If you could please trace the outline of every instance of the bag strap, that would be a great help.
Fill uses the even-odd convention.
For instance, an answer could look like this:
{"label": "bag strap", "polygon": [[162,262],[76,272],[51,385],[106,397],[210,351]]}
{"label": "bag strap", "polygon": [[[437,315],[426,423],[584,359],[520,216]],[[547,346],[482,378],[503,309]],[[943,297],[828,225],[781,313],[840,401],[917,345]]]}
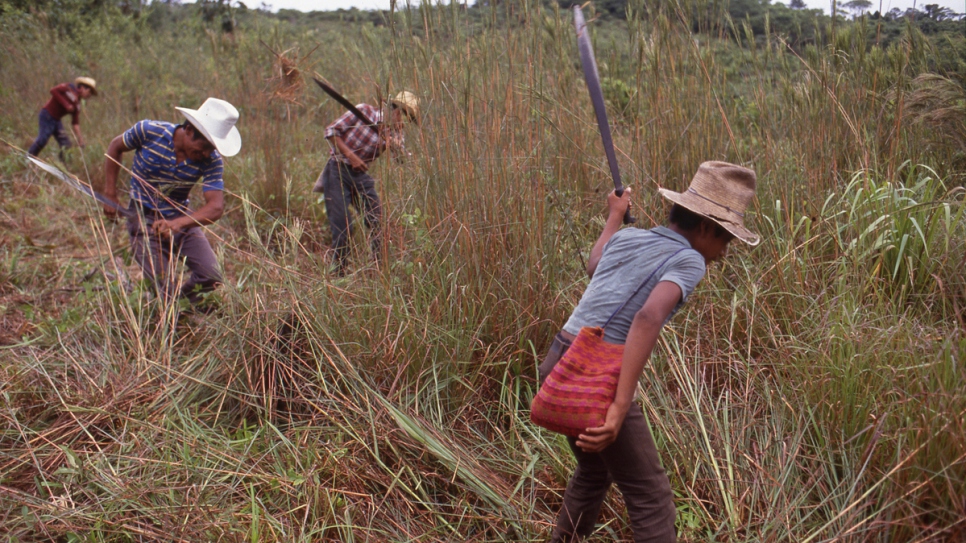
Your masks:
{"label": "bag strap", "polygon": [[658,266],[650,274],[635,290],[612,314],[603,325],[602,328],[605,328],[612,320],[629,302],[653,277],[669,260],[681,252],[691,247],[683,247],[676,251],[669,256]]}

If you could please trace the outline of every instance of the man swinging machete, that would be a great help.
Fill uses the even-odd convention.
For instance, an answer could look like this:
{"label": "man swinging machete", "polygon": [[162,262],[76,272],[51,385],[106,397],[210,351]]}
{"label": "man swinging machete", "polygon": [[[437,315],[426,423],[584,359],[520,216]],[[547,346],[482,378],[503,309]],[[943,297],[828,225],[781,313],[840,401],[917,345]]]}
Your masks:
{"label": "man swinging machete", "polygon": [[375,188],[375,181],[368,173],[369,165],[387,149],[392,153],[405,154],[403,126],[404,118],[418,124],[419,116],[419,103],[414,94],[403,90],[379,108],[362,102],[354,106],[323,81],[316,77],[316,84],[349,110],[325,128],[325,138],[330,142],[330,157],[312,191],[324,193],[325,205],[331,231],[335,273],[342,277],[347,270],[352,222],[349,212],[350,204],[363,214],[365,224],[370,230],[370,244],[374,259],[378,260],[381,249],[381,204]]}
{"label": "man swinging machete", "polygon": [[629,191],[621,191],[590,42],[579,5],[573,8],[582,62],[617,189],[608,195],[608,215],[603,230],[591,251],[586,270],[591,279],[576,308],[553,341],[539,369],[541,384],[586,328],[603,327],[604,342],[623,346],[619,380],[602,425],[584,429],[579,436],[566,438],[578,463],[564,494],[551,541],[557,543],[577,541],[592,534],[608,489],[616,483],[622,493],[635,543],[673,543],[676,539],[673,493],[649,429],[649,425],[636,394],[640,379],[665,323],[682,307],[714,261],[725,258],[730,241],[737,239],[751,246],[758,244],[760,237],[745,226],[744,219],[756,192],[756,173],[748,168],[714,160],[700,164],[688,188],[682,193],[660,188],[658,193],[671,202],[667,225],[648,229],[620,227],[628,222]]}

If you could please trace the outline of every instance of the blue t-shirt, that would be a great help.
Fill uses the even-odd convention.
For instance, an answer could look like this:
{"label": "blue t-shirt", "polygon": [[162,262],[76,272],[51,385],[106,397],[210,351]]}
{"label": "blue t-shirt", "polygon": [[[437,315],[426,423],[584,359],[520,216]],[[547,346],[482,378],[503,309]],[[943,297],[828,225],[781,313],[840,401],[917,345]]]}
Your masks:
{"label": "blue t-shirt", "polygon": [[223,159],[215,150],[207,161],[196,161],[188,159],[178,164],[173,142],[174,132],[178,125],[162,121],[141,120],[121,136],[126,147],[135,151],[132,169],[134,176],[131,181],[131,199],[150,209],[158,210],[165,218],[189,213],[188,196],[193,186],[201,179],[203,192],[224,190],[223,177]]}
{"label": "blue t-shirt", "polygon": [[575,336],[583,326],[603,326],[609,317],[658,266],[664,263],[648,282],[621,310],[605,328],[604,338],[608,343],[624,344],[635,314],[640,310],[656,285],[662,281],[669,281],[679,285],[682,293],[681,299],[672,311],[668,318],[678,310],[706,273],[706,264],[703,256],[691,247],[684,237],[666,227],[657,227],[649,230],[626,228],[615,233],[605,246],[593,278],[563,329]]}

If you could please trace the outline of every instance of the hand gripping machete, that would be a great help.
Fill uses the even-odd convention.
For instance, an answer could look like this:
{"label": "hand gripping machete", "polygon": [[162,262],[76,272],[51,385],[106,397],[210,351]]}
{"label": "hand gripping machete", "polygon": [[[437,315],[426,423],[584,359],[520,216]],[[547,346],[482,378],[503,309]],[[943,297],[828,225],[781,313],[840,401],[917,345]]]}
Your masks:
{"label": "hand gripping machete", "polygon": [[27,159],[36,166],[56,177],[69,186],[82,193],[93,198],[100,203],[114,209],[121,215],[128,218],[133,218],[137,216],[133,211],[120,205],[101,194],[96,192],[87,185],[70,175],[52,165],[46,163],[32,156],[27,156]]}
{"label": "hand gripping machete", "polygon": [[[583,14],[580,5],[574,5],[574,22],[581,61],[584,76],[596,115],[598,125],[614,184],[616,195],[621,196],[624,190],[614,149],[597,68],[593,51]],[[625,213],[623,221],[625,225],[637,222],[630,214],[629,208]]]}

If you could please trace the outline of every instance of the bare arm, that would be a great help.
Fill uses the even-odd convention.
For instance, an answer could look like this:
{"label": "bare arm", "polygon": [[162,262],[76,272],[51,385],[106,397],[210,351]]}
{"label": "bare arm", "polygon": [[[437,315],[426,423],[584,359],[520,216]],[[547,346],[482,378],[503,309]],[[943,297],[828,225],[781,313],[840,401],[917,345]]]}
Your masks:
{"label": "bare arm", "polygon": [[215,222],[224,214],[224,193],[220,190],[211,190],[203,193],[205,204],[189,214],[170,219],[157,220],[152,223],[152,229],[157,235],[164,236],[179,232],[188,227],[198,225],[205,226]]}
{"label": "bare arm", "polygon": [[626,339],[620,375],[615,399],[608,409],[605,422],[601,427],[589,428],[579,437],[577,445],[587,452],[599,452],[611,444],[616,439],[628,410],[633,401],[640,377],[657,341],[665,320],[682,297],[681,288],[675,283],[662,280],[652,291],[642,308],[636,313]]}
{"label": "bare arm", "polygon": [[[103,195],[118,204],[116,187],[118,174],[120,169],[121,155],[125,152],[130,151],[124,143],[122,134],[112,140],[107,150],[106,155],[104,171],[104,180]],[[106,205],[104,207],[105,214],[110,218],[116,217],[117,210]]]}
{"label": "bare arm", "polygon": [[630,196],[631,188],[626,188],[621,196],[617,196],[613,190],[608,196],[608,216],[603,230],[591,251],[590,257],[587,264],[587,272],[589,277],[593,277],[603,252],[604,247],[614,234],[621,228],[625,212],[630,205]]}
{"label": "bare arm", "polygon": [[349,159],[351,166],[355,169],[363,172],[368,170],[368,165],[351,150],[341,137],[337,136],[333,136],[329,138],[329,140],[343,156]]}

